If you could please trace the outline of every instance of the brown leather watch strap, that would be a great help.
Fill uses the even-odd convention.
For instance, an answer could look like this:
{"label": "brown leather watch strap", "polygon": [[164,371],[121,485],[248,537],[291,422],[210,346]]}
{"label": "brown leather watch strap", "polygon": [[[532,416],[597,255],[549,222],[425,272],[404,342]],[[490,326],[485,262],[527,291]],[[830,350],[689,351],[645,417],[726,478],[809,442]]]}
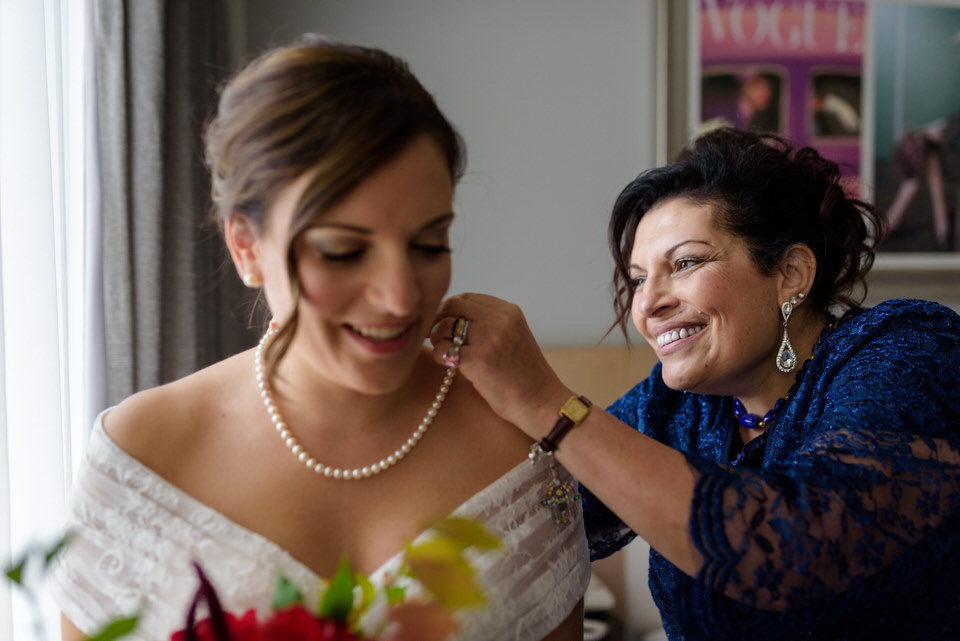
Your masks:
{"label": "brown leather watch strap", "polygon": [[560,417],[548,435],[543,438],[539,443],[540,450],[546,453],[551,453],[557,449],[561,441],[569,431],[580,424],[588,414],[592,403],[583,396],[572,396],[559,410]]}

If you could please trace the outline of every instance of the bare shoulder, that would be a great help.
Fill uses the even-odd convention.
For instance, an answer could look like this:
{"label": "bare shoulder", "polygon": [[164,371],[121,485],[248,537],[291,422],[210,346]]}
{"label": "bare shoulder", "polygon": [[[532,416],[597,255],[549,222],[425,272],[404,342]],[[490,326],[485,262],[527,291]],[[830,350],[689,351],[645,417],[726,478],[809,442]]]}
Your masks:
{"label": "bare shoulder", "polygon": [[183,458],[183,454],[204,436],[204,428],[215,424],[217,419],[233,409],[233,400],[245,374],[249,378],[249,352],[244,352],[173,382],[139,392],[125,399],[104,415],[103,426],[109,436],[120,448],[152,469],[163,474]]}
{"label": "bare shoulder", "polygon": [[518,428],[495,413],[466,377],[458,376],[453,385],[457,388],[456,395],[457,402],[455,411],[458,416],[458,433],[469,432],[470,437],[486,450],[509,461],[517,462],[526,456],[532,443],[531,439]]}

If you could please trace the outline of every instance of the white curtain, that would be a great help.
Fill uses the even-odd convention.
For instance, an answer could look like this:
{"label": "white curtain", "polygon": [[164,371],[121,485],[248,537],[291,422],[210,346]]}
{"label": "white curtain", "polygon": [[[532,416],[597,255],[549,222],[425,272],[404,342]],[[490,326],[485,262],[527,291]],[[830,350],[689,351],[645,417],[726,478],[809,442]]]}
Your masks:
{"label": "white curtain", "polygon": [[[32,544],[52,542],[61,534],[68,491],[94,414],[103,406],[102,310],[96,153],[93,107],[94,67],[93,0],[0,0],[0,560],[5,564]],[[37,641],[29,610],[21,596],[4,581],[0,590],[0,638],[15,641]],[[46,603],[47,635],[51,641],[59,638],[56,610]]]}

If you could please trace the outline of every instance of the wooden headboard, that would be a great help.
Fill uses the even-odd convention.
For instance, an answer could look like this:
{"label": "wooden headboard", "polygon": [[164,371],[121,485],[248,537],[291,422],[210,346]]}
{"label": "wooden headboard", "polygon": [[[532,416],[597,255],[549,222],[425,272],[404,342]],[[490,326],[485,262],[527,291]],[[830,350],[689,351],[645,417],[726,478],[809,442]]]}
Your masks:
{"label": "wooden headboard", "polygon": [[[574,391],[587,397],[597,406],[606,407],[637,383],[647,377],[657,358],[652,348],[644,343],[632,347],[598,348],[556,348],[543,350],[546,358],[564,383]],[[658,629],[660,625],[659,614],[649,592],[646,579],[648,547],[645,541],[638,538],[623,550],[605,559],[593,563],[593,569],[614,594],[616,601],[612,614],[634,636]]]}
{"label": "wooden headboard", "polygon": [[548,361],[566,385],[579,394],[584,395],[600,407],[606,407],[637,383],[648,376],[657,359],[654,351],[647,344],[637,344],[631,347],[595,348],[563,348],[545,349],[544,353]]}

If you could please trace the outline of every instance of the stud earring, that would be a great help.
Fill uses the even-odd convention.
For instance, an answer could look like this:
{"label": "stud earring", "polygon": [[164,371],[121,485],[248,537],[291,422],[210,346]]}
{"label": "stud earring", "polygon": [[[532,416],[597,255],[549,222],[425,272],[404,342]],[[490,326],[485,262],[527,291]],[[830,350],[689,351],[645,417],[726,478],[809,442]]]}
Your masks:
{"label": "stud earring", "polygon": [[[796,369],[797,357],[788,335],[788,320],[794,308],[798,303],[798,298],[796,296],[781,304],[781,312],[783,319],[783,338],[776,359],[776,366],[781,372],[788,373]],[[804,294],[800,292],[799,299],[804,298]]]}
{"label": "stud earring", "polygon": [[261,284],[261,280],[258,275],[257,275],[252,272],[248,272],[243,274],[242,279],[244,286],[252,288],[257,287]]}

